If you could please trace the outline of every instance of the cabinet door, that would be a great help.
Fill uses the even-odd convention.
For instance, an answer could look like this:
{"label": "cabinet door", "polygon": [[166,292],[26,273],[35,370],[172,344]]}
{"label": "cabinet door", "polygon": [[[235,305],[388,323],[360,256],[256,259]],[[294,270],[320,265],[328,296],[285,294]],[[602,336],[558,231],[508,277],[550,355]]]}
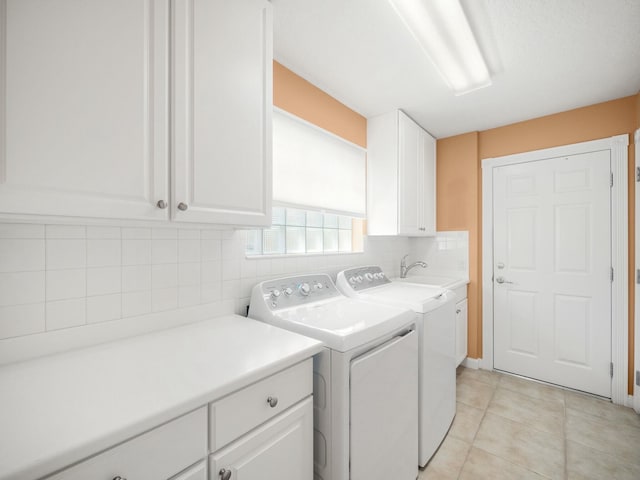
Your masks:
{"label": "cabinet door", "polygon": [[313,480],[313,414],[312,397],[308,398],[262,426],[252,431],[222,450],[210,456],[210,480],[217,480],[222,477],[221,470],[231,471],[230,480],[260,480],[267,479],[290,480]]}
{"label": "cabinet door", "polygon": [[398,175],[399,179],[398,202],[398,234],[414,236],[421,233],[420,210],[419,205],[420,185],[422,181],[419,174],[422,167],[419,161],[422,148],[420,140],[421,128],[402,112],[398,112],[399,117],[398,132]]}
{"label": "cabinet door", "polygon": [[424,130],[421,130],[421,176],[422,181],[420,186],[421,194],[419,195],[421,212],[420,213],[421,224],[420,226],[422,235],[434,236],[436,233],[436,140]]}
{"label": "cabinet door", "polygon": [[205,459],[197,464],[175,476],[170,479],[172,480],[207,480],[207,463]]}
{"label": "cabinet door", "polygon": [[176,0],[173,4],[173,88],[172,97],[174,118],[172,136],[173,184],[172,219],[179,221],[245,225],[269,225],[271,218],[271,184],[272,40],[272,8],[268,0]]}
{"label": "cabinet door", "polygon": [[468,308],[467,299],[465,299],[456,304],[456,364],[460,365],[467,355],[467,340],[468,318]]}
{"label": "cabinet door", "polygon": [[0,52],[0,213],[147,219],[168,219],[167,211],[155,207],[158,200],[168,200],[168,48],[169,0],[59,0],[53,2],[34,0],[4,0],[0,4]]}

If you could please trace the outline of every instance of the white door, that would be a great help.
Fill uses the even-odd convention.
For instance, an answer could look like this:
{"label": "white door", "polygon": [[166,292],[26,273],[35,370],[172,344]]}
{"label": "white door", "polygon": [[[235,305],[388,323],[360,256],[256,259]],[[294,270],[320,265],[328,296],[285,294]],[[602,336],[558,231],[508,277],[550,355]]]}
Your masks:
{"label": "white door", "polygon": [[494,168],[494,270],[494,368],[606,397],[611,397],[611,288],[610,151],[606,150]]}
{"label": "white door", "polygon": [[350,369],[350,479],[377,479],[414,480],[418,473],[418,381],[418,334],[413,331],[402,337],[397,337],[377,348],[353,360]]}
{"label": "white door", "polygon": [[54,2],[31,0],[7,0],[0,3],[0,52],[0,109],[0,212],[5,213],[141,219],[168,219],[168,211],[157,207],[157,201],[168,201],[168,44],[169,0],[58,0]]}
{"label": "white door", "polygon": [[172,219],[179,221],[250,225],[269,225],[271,221],[271,199],[272,183],[271,160],[272,68],[272,6],[268,0],[176,0],[172,3],[174,20],[173,51],[173,182]]}

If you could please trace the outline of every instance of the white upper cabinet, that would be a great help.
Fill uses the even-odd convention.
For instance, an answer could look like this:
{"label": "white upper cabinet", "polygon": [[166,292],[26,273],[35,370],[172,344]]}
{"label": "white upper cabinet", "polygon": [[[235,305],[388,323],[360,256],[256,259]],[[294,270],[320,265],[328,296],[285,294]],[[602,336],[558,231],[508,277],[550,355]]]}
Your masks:
{"label": "white upper cabinet", "polygon": [[271,181],[272,31],[271,4],[265,0],[57,0],[53,3],[34,0],[0,0],[0,169],[0,213],[130,219],[165,220],[242,225],[263,225],[270,221]]}
{"label": "white upper cabinet", "polygon": [[173,75],[173,193],[172,216],[175,220],[246,225],[269,225],[271,220],[271,199],[272,185],[271,162],[272,64],[272,10],[270,2],[263,0],[177,0],[174,4]]}
{"label": "white upper cabinet", "polygon": [[168,107],[168,1],[100,0],[43,2],[34,0],[0,0],[0,33],[0,53],[0,93],[3,97],[0,105],[0,213],[157,219],[168,218],[167,211],[156,208],[156,201],[168,198],[168,152],[167,145]]}
{"label": "white upper cabinet", "polygon": [[368,163],[367,175],[368,189],[368,235],[430,236],[435,235],[435,205],[436,193],[435,176],[436,140],[401,111],[398,110],[368,119],[367,135]]}

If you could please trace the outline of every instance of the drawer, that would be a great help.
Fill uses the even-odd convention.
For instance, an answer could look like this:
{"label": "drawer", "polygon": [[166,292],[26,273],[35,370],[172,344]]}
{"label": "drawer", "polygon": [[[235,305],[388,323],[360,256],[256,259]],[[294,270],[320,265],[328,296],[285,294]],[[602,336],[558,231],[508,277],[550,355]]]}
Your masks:
{"label": "drawer", "polygon": [[139,480],[158,480],[167,479],[207,456],[207,413],[206,406],[192,412],[114,447],[46,479],[49,480],[111,480],[118,476],[125,478]]}
{"label": "drawer", "polygon": [[[210,423],[209,432],[210,448],[212,452],[217,450],[308,396],[312,393],[312,358],[260,381],[226,397],[210,405],[209,418]],[[269,397],[277,399],[277,403],[272,402],[273,406],[268,401]]]}

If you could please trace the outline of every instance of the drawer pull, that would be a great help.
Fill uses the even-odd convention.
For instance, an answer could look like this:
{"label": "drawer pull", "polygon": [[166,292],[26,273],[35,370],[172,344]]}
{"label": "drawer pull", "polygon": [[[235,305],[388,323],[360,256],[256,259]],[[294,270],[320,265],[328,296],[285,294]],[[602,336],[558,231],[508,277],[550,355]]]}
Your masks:
{"label": "drawer pull", "polygon": [[127,480],[126,478],[118,475],[116,476],[111,480]]}
{"label": "drawer pull", "polygon": [[273,408],[277,406],[278,402],[278,398],[274,396],[269,396],[267,399],[267,403]]}
{"label": "drawer pull", "polygon": [[219,475],[221,480],[228,480],[230,479],[232,474],[231,470],[227,470],[223,468],[219,471]]}

